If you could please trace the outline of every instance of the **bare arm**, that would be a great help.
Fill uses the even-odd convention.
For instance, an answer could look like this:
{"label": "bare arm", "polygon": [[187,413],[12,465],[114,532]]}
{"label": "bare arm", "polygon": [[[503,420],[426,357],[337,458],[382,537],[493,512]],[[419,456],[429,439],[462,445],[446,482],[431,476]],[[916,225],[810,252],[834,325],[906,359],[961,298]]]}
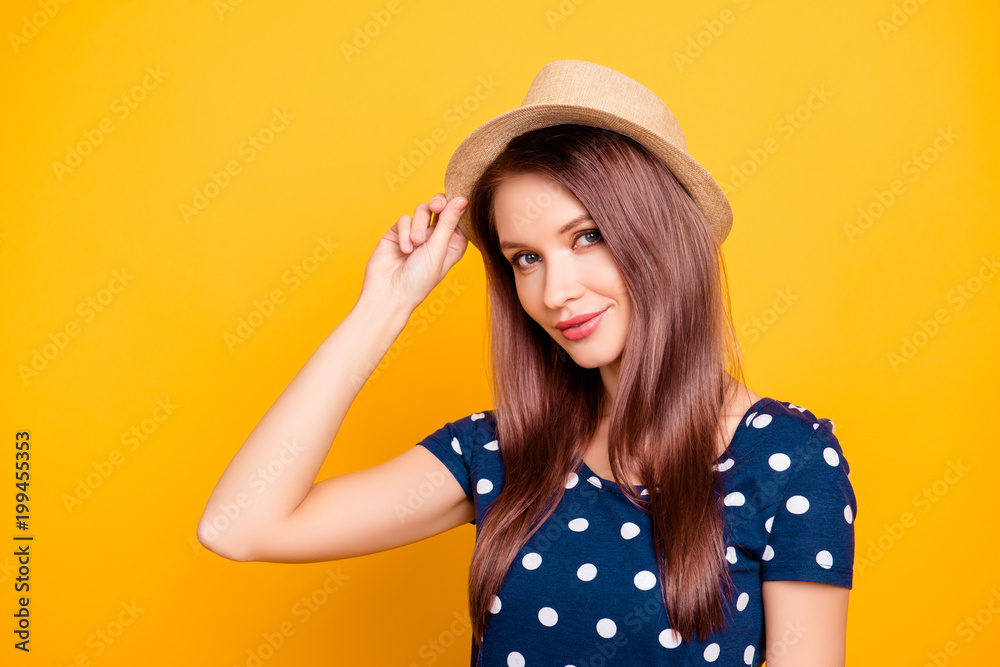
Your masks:
{"label": "bare arm", "polygon": [[844,667],[846,660],[846,643],[849,588],[814,582],[790,581],[763,581],[762,588],[765,622],[766,652],[765,659],[768,667]]}
{"label": "bare arm", "polygon": [[[410,235],[410,216],[404,216],[381,240],[367,267],[365,285],[356,304],[336,329],[324,340],[237,451],[210,496],[198,526],[198,540],[213,552],[235,560],[311,561],[358,555],[396,546],[470,520],[470,504],[458,483],[439,460],[418,446],[381,465],[313,484],[349,409],[368,377],[402,330],[414,309],[463,254],[467,240],[456,229],[458,212],[450,201],[424,244],[403,251],[399,244],[400,234]],[[420,512],[403,522],[391,515],[400,495],[432,474],[443,472],[452,479]],[[431,208],[421,203],[413,220],[413,232],[427,228]]]}

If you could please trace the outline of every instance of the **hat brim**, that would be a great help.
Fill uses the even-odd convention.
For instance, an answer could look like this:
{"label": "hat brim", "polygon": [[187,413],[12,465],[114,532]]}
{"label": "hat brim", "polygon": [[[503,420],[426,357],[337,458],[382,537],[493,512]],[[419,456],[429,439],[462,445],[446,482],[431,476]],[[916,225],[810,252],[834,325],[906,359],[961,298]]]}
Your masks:
{"label": "hat brim", "polygon": [[[570,123],[589,125],[612,130],[636,140],[665,163],[705,215],[715,233],[719,245],[727,238],[732,225],[732,210],[728,200],[718,184],[706,170],[686,152],[659,134],[630,120],[606,111],[566,104],[534,104],[509,110],[487,121],[470,133],[454,152],[446,169],[445,178],[445,196],[449,200],[457,196],[470,197],[472,190],[482,173],[505,148],[512,138],[538,128]],[[458,221],[459,227],[472,242],[471,222],[467,208]]]}

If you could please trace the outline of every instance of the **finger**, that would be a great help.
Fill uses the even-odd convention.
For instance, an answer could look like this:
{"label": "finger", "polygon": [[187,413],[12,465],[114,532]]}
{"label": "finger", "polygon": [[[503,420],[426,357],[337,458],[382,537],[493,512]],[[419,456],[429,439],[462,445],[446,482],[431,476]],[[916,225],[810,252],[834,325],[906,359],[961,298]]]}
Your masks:
{"label": "finger", "polygon": [[443,193],[439,192],[432,196],[429,202],[430,209],[434,214],[440,213],[447,203],[447,200]]}
{"label": "finger", "polygon": [[410,233],[412,218],[408,215],[402,215],[397,222],[397,231],[400,249],[405,253],[409,253],[413,250],[413,246],[410,240]]}
{"label": "finger", "polygon": [[428,242],[432,247],[432,252],[440,257],[444,256],[448,245],[455,230],[459,219],[468,203],[464,197],[456,197],[450,201],[441,213]]}
{"label": "finger", "polygon": [[429,206],[426,202],[422,202],[416,207],[410,234],[410,237],[414,245],[420,245],[427,237],[427,229],[429,226],[431,214]]}

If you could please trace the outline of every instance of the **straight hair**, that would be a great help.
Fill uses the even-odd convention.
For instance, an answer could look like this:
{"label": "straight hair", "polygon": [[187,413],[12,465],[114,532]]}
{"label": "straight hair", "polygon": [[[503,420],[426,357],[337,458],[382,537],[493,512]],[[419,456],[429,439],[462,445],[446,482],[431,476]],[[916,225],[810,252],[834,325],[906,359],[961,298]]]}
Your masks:
{"label": "straight hair", "polygon": [[[630,502],[650,516],[662,600],[670,625],[685,642],[706,637],[724,626],[726,600],[732,600],[733,584],[725,557],[722,475],[713,465],[724,433],[723,412],[736,375],[743,377],[721,248],[705,216],[667,166],[634,140],[614,131],[585,125],[567,124],[536,129],[514,138],[482,174],[468,199],[472,231],[485,263],[489,316],[490,381],[499,449],[505,472],[504,487],[480,520],[469,572],[469,605],[474,641],[480,646],[493,601],[516,555],[562,500],[569,472],[578,469],[605,413],[609,412],[608,453],[614,479]],[[579,367],[540,325],[528,316],[519,301],[512,267],[500,250],[493,205],[498,190],[508,176],[536,172],[556,179],[581,202],[593,219],[621,273],[632,303],[632,318],[622,354],[616,392],[609,407],[599,370]],[[638,494],[628,480],[639,479],[649,497]]]}

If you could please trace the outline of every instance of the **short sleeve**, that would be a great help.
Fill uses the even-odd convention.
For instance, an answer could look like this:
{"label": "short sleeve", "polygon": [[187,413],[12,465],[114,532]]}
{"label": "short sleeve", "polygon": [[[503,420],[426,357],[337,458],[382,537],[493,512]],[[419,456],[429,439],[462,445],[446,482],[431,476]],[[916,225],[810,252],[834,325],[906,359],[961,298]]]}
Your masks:
{"label": "short sleeve", "polygon": [[[470,501],[475,502],[472,491],[471,474],[472,466],[471,459],[476,432],[476,427],[471,415],[458,420],[449,422],[422,440],[418,445],[424,447],[442,461],[462,487]],[[475,518],[469,523],[476,524]]]}
{"label": "short sleeve", "polygon": [[761,579],[810,581],[852,588],[855,545],[854,523],[857,513],[857,501],[849,478],[850,468],[833,430],[833,421],[821,418],[804,437],[789,435],[799,442],[796,446],[787,445],[785,456],[774,455],[771,460],[772,468],[781,468],[788,477],[779,501],[765,524],[769,534],[762,558]]}

